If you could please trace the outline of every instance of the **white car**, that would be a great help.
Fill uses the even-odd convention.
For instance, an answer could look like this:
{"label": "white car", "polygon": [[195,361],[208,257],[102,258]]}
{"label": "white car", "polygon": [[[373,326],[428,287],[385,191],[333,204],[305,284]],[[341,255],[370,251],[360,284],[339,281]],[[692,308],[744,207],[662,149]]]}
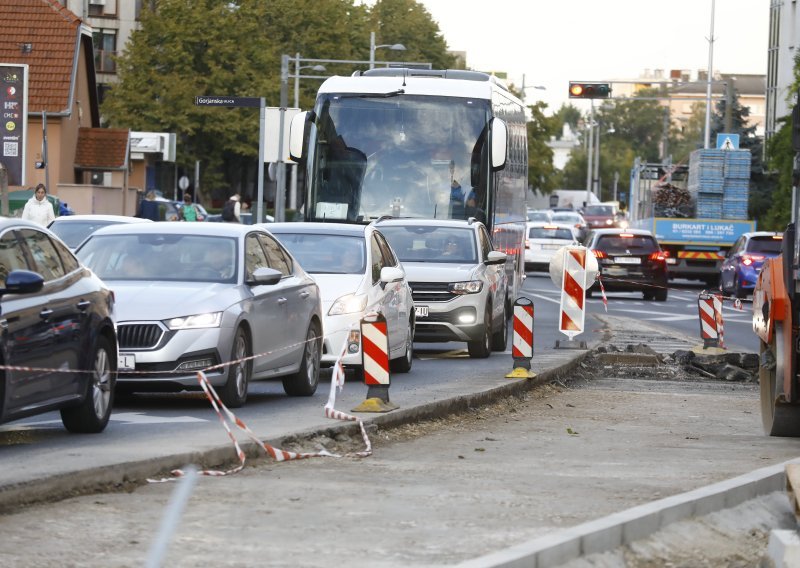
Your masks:
{"label": "white car", "polygon": [[387,320],[389,354],[392,371],[403,373],[411,370],[413,354],[413,340],[416,322],[413,300],[403,267],[383,235],[374,226],[334,223],[297,223],[289,222],[264,224],[275,235],[319,285],[322,300],[324,343],[322,359],[323,367],[332,365],[344,348],[343,364],[358,375],[363,371],[360,335],[360,321],[371,312],[380,312]]}
{"label": "white car", "polygon": [[376,225],[386,237],[402,262],[412,289],[417,315],[416,340],[428,342],[466,341],[470,358],[486,358],[494,351],[506,350],[510,308],[507,304],[506,254],[493,249],[487,228],[481,222],[474,220],[406,219],[386,219],[376,221]]}
{"label": "white car", "polygon": [[526,271],[535,270],[549,270],[550,261],[555,252],[563,246],[579,244],[574,226],[567,224],[528,222],[527,229],[524,258]]}
{"label": "white car", "polygon": [[77,215],[59,216],[49,224],[48,228],[54,233],[74,252],[85,239],[99,228],[116,224],[139,223],[152,223],[150,219],[118,215],[88,214],[84,215]]}

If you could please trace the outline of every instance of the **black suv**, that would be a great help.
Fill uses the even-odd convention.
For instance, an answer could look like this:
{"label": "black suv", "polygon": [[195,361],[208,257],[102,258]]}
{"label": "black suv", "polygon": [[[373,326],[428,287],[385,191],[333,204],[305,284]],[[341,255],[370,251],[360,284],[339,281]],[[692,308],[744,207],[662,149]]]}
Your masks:
{"label": "black suv", "polygon": [[[597,259],[604,288],[608,291],[642,291],[644,300],[666,301],[668,296],[667,283],[667,252],[663,251],[650,231],[641,230],[612,228],[594,230],[587,236],[586,247],[593,252]],[[599,290],[599,285],[596,281],[586,292],[588,298],[593,292]]]}

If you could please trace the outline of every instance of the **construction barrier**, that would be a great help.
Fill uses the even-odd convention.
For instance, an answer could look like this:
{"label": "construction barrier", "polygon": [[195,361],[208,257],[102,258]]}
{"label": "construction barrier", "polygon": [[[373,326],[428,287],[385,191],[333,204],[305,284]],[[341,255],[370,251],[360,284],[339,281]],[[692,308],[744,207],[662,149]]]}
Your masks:
{"label": "construction barrier", "polygon": [[399,408],[389,401],[390,371],[387,322],[382,314],[373,314],[365,317],[361,322],[362,359],[364,382],[368,387],[365,401],[351,411],[357,412],[386,412]]}
{"label": "construction barrier", "polygon": [[529,298],[521,297],[514,302],[513,311],[513,330],[512,353],[514,368],[512,372],[506,375],[507,378],[533,378],[537,375],[531,371],[531,361],[534,350],[533,344],[534,334],[534,304]]}
{"label": "construction barrier", "polygon": [[703,341],[703,348],[714,347],[724,348],[724,337],[722,307],[722,296],[718,294],[712,294],[704,291],[699,294],[698,303],[701,337]]}
{"label": "construction barrier", "polygon": [[598,273],[598,266],[596,258],[584,246],[568,246],[563,248],[551,259],[550,272],[551,278],[561,291],[559,318],[559,331],[567,335],[567,342],[556,341],[555,348],[572,348],[587,349],[586,341],[575,342],[574,337],[584,331],[585,317],[585,297],[586,289],[594,283]]}

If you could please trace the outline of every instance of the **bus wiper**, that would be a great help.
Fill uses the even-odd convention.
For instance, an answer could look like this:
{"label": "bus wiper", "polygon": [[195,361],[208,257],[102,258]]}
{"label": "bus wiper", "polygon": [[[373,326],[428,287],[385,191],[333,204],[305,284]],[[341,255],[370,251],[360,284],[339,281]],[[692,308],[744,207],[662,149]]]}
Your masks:
{"label": "bus wiper", "polygon": [[385,93],[364,93],[342,94],[337,97],[341,99],[352,98],[389,98],[401,95],[405,93],[404,89],[397,89],[399,90],[392,91]]}

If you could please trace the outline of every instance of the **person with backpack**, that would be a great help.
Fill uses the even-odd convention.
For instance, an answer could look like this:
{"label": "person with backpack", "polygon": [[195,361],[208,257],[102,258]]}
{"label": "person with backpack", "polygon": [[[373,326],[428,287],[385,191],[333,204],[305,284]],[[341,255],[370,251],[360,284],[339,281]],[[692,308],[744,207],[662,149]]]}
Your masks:
{"label": "person with backpack", "polygon": [[192,195],[188,192],[184,194],[184,200],[183,204],[179,210],[179,220],[183,221],[192,222],[198,221],[198,212],[196,206],[192,202]]}
{"label": "person with backpack", "polygon": [[238,193],[231,196],[224,205],[222,211],[222,220],[225,222],[241,223],[240,218],[241,206],[239,194]]}

